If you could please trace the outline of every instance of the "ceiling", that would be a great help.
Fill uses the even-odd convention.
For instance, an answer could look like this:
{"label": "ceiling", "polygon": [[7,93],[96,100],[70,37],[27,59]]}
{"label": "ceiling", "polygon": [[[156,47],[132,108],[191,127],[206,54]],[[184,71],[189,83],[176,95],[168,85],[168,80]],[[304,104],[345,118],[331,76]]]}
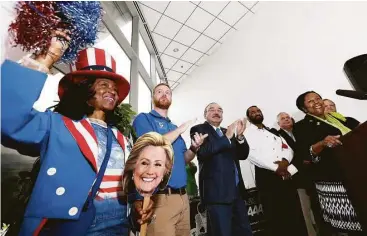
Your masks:
{"label": "ceiling", "polygon": [[253,9],[259,2],[249,1],[201,1],[158,1],[140,1],[139,6],[142,11],[157,48],[166,73],[169,84],[174,89],[198,67],[202,65],[208,56],[212,55],[223,43],[228,36],[235,32],[242,21],[246,19],[246,14],[254,14]]}

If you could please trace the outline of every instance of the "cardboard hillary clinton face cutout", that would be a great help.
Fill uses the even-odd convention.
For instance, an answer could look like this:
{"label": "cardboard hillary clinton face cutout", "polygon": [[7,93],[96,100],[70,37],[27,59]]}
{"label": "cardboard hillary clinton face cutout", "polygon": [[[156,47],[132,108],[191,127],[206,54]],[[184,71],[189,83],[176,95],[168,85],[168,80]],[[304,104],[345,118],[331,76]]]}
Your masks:
{"label": "cardboard hillary clinton face cutout", "polygon": [[128,159],[125,164],[123,179],[123,190],[125,194],[138,193],[143,196],[151,196],[156,190],[165,188],[170,177],[170,173],[173,165],[173,148],[169,141],[161,135],[155,132],[150,132],[141,136],[134,144]]}
{"label": "cardboard hillary clinton face cutout", "polygon": [[158,186],[163,180],[164,176],[167,172],[166,168],[167,162],[167,155],[165,151],[162,147],[152,146],[146,146],[140,154],[137,161],[133,174],[134,183],[138,192],[143,196],[148,195],[152,195]]}

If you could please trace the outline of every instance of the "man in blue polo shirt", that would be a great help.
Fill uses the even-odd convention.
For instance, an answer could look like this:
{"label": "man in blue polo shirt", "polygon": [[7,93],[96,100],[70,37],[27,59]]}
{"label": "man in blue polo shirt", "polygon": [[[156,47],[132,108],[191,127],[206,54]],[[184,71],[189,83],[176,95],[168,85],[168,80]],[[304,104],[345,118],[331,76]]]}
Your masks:
{"label": "man in blue polo shirt", "polygon": [[190,149],[187,149],[181,134],[185,132],[193,123],[193,121],[188,121],[178,127],[172,123],[170,119],[167,117],[168,111],[172,101],[172,92],[170,88],[167,84],[161,83],[156,86],[153,91],[153,99],[154,109],[149,113],[140,113],[132,123],[138,137],[148,132],[154,131],[160,133],[166,138],[171,141],[174,151],[174,163],[170,179],[167,188],[159,191],[153,196],[154,206],[154,213],[156,217],[148,226],[147,235],[152,236],[182,236],[186,236],[190,235],[190,225],[189,202],[185,188],[187,181],[187,175],[185,165],[191,161],[195,156],[198,149],[207,135],[198,134],[194,134],[191,144]]}

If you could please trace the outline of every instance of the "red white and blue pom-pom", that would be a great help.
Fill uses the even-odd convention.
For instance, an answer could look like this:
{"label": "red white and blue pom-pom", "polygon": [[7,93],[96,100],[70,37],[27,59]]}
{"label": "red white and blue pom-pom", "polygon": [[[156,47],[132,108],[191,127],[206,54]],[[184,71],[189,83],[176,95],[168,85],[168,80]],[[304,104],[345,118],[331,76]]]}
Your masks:
{"label": "red white and blue pom-pom", "polygon": [[79,51],[89,46],[93,46],[97,38],[97,35],[101,21],[102,15],[102,8],[99,1],[61,1],[56,3],[56,7],[60,12],[62,18],[63,16],[63,22],[64,22],[71,26],[69,27],[71,40],[68,48],[65,52],[61,60],[65,62],[72,62],[76,60],[77,55]]}
{"label": "red white and blue pom-pom", "polygon": [[37,54],[44,54],[47,50],[50,44],[52,36],[51,37],[51,32],[56,29],[58,24],[60,20],[55,14],[55,2],[43,2],[31,1],[29,2],[19,2],[16,6],[17,18],[10,24],[9,29],[10,38],[12,39],[13,46],[19,45],[23,51],[33,51]]}
{"label": "red white and blue pom-pom", "polygon": [[13,46],[20,46],[25,51],[31,51],[38,55],[47,53],[51,40],[53,31],[59,29],[69,30],[71,39],[69,45],[59,62],[72,63],[75,61],[79,51],[94,44],[97,38],[98,29],[101,22],[102,12],[102,8],[99,2],[85,1],[72,1],[68,2],[64,1],[30,1],[26,2],[19,2],[16,7],[17,17],[9,27],[9,32],[12,39]]}

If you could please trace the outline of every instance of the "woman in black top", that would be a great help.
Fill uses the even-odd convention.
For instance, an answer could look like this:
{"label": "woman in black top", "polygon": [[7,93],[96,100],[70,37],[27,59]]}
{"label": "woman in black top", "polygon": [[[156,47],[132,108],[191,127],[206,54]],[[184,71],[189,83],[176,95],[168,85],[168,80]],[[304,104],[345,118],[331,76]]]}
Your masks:
{"label": "woman in black top", "polygon": [[335,159],[332,149],[342,144],[339,138],[356,127],[348,122],[337,118],[327,113],[324,113],[324,104],[320,95],[313,91],[309,91],[300,95],[297,99],[296,103],[298,108],[307,114],[304,119],[296,123],[294,133],[297,143],[296,153],[299,158],[303,159],[303,163],[309,163],[307,168],[308,174],[315,186],[324,221],[332,226],[334,232],[346,232],[350,235],[357,234],[363,235],[361,226],[359,222],[355,211],[349,199],[345,188],[341,180],[340,171]]}

